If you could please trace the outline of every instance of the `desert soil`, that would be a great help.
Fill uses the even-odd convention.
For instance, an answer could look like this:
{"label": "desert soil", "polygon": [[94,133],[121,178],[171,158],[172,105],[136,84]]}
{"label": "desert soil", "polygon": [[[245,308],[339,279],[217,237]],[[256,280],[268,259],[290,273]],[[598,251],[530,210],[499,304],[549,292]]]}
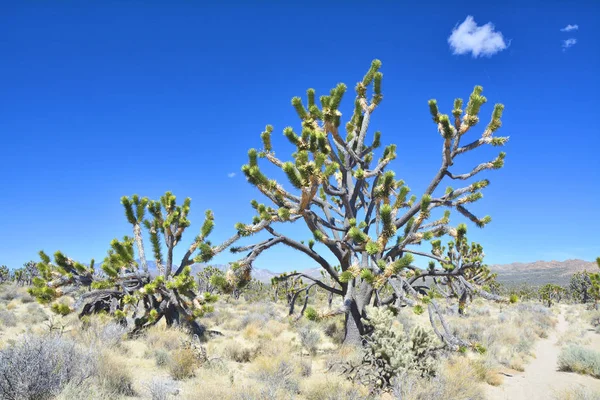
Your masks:
{"label": "desert soil", "polygon": [[[591,377],[568,372],[558,371],[557,364],[558,356],[562,348],[557,342],[561,335],[567,331],[569,324],[564,315],[565,310],[562,306],[556,327],[548,337],[537,342],[534,349],[535,358],[526,366],[524,372],[506,371],[506,376],[502,385],[496,387],[488,385],[486,397],[490,400],[516,400],[520,399],[531,400],[544,400],[560,398],[559,394],[563,391],[578,387],[582,387],[596,391],[600,391],[600,380]],[[597,349],[600,345],[596,339],[592,346]]]}

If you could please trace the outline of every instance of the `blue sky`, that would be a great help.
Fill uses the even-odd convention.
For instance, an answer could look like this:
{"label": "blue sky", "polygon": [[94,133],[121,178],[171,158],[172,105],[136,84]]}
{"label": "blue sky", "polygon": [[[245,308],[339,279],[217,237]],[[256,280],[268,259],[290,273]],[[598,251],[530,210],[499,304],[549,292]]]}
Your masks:
{"label": "blue sky", "polygon": [[[454,97],[467,98],[474,85],[482,85],[489,102],[482,109],[482,120],[486,122],[496,101],[506,105],[501,134],[509,137],[505,169],[487,174],[492,181],[474,211],[494,218],[483,231],[471,226],[470,237],[483,243],[490,263],[578,258],[590,260],[600,255],[600,156],[600,130],[597,118],[600,61],[599,28],[600,7],[589,1],[499,2],[436,2],[418,6],[389,2],[289,2],[261,1],[251,6],[229,1],[215,7],[187,1],[3,2],[0,13],[0,133],[1,137],[0,178],[4,194],[0,197],[0,263],[14,268],[37,256],[37,250],[61,250],[77,260],[102,259],[112,238],[130,234],[118,198],[135,193],[156,198],[169,189],[181,198],[192,197],[191,226],[185,246],[200,227],[204,210],[211,207],[216,216],[215,242],[232,234],[234,223],[251,219],[250,200],[258,196],[239,171],[249,147],[260,147],[259,135],[267,123],[275,126],[274,147],[281,157],[292,151],[281,134],[283,127],[299,125],[289,99],[311,87],[324,94],[339,81],[353,87],[375,57],[382,60],[384,102],[373,117],[373,129],[382,130],[384,143],[398,143],[398,158],[392,167],[419,194],[439,167],[441,140],[428,114],[427,99],[437,98],[443,112],[450,112]],[[310,260],[282,248],[264,254],[254,265],[278,271],[310,267]],[[464,160],[464,173],[478,163],[494,158],[498,149],[482,149]],[[309,239],[309,233],[299,225],[287,229],[299,239]],[[347,117],[352,111],[351,95],[341,105]],[[478,31],[461,25],[471,15]],[[477,126],[470,138],[478,136],[484,126]],[[226,255],[214,261],[225,262],[232,258]],[[455,31],[452,49],[448,40]]]}

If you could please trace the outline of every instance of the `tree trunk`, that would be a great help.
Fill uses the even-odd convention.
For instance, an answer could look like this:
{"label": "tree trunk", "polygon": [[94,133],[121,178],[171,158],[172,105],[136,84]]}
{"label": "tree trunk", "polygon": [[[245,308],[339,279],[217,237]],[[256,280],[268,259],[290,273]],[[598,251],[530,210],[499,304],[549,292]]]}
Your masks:
{"label": "tree trunk", "polygon": [[204,326],[200,325],[196,320],[188,320],[185,315],[178,310],[177,306],[170,304],[165,312],[165,317],[167,326],[172,327],[183,327],[187,328],[190,332],[192,334],[198,335],[199,337],[203,336],[206,330]]}
{"label": "tree trunk", "polygon": [[344,300],[345,304],[348,310],[345,316],[345,331],[343,344],[358,345],[362,345],[364,341],[363,337],[367,332],[361,319],[366,317],[366,312],[365,308],[367,304],[369,304],[372,293],[372,288],[369,287],[370,285],[364,283],[360,287],[354,289],[354,295]]}
{"label": "tree trunk", "polygon": [[464,290],[461,295],[459,299],[458,309],[459,315],[465,315],[465,311],[467,300],[467,292],[468,291]]}

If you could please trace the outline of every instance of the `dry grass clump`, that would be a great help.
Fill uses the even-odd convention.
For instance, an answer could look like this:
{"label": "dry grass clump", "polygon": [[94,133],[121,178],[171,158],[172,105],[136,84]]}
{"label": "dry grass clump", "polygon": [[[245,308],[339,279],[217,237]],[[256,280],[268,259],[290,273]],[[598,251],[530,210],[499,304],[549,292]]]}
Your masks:
{"label": "dry grass clump", "polygon": [[476,367],[465,357],[451,357],[442,363],[436,376],[430,379],[425,379],[411,375],[406,376],[401,378],[394,389],[394,395],[398,398],[405,400],[455,399],[484,400],[485,396],[482,388],[478,385],[474,384],[478,379],[478,372]]}
{"label": "dry grass clump", "polygon": [[58,395],[68,384],[79,385],[96,375],[97,355],[93,350],[83,348],[73,341],[56,335],[34,336],[27,335],[19,338],[15,344],[0,350],[0,398],[9,400],[32,399],[40,400],[49,399]]}
{"label": "dry grass clump", "polygon": [[127,337],[127,328],[117,323],[111,318],[104,316],[92,316],[85,319],[80,329],[75,330],[78,340],[88,345],[98,347],[112,349],[120,348],[122,351],[121,344]]}
{"label": "dry grass clump", "polygon": [[258,352],[258,347],[249,345],[240,341],[234,340],[229,340],[225,345],[223,349],[223,355],[230,360],[240,363],[246,363],[250,362],[257,356]]}
{"label": "dry grass clump", "polygon": [[251,385],[241,379],[237,371],[230,371],[224,363],[212,363],[207,366],[201,368],[197,370],[196,377],[192,380],[186,381],[181,384],[181,390],[180,397],[184,400],[190,400],[209,399],[211,400],[222,399],[226,400],[233,399],[239,394],[245,393]]}
{"label": "dry grass clump", "polygon": [[558,392],[554,395],[554,400],[600,400],[600,392],[595,392],[589,389],[582,387],[577,387],[569,389]]}
{"label": "dry grass clump", "polygon": [[55,399],[56,400],[75,400],[73,399],[82,400],[112,400],[116,398],[113,393],[106,393],[103,389],[90,381],[86,381],[81,384],[76,384],[68,383]]}
{"label": "dry grass clump", "polygon": [[14,327],[16,326],[18,321],[17,317],[13,311],[7,310],[1,310],[0,313],[0,326],[9,327]]}
{"label": "dry grass clump", "polygon": [[189,349],[181,348],[173,351],[168,359],[167,364],[169,372],[172,378],[176,380],[181,380],[193,377],[195,375],[195,371],[199,364],[198,360],[194,353]]}
{"label": "dry grass clump", "polygon": [[493,359],[485,355],[481,356],[477,355],[469,359],[469,363],[473,369],[475,373],[477,378],[480,382],[484,382],[490,385],[495,386],[500,386],[503,382],[503,375],[499,374],[497,363]]}
{"label": "dry grass clump", "polygon": [[150,382],[146,383],[145,387],[152,400],[167,400],[179,394],[180,390],[178,386],[174,381],[170,379],[160,378],[153,378]]}
{"label": "dry grass clump", "polygon": [[299,388],[299,383],[300,369],[299,365],[286,354],[276,358],[260,356],[251,364],[251,376],[264,384],[269,393],[277,393],[282,391],[290,393],[296,393]]}
{"label": "dry grass clump", "polygon": [[180,348],[182,343],[190,337],[188,333],[180,329],[167,327],[165,324],[158,324],[148,329],[145,333],[145,341],[150,349],[163,349],[170,351]]}
{"label": "dry grass clump", "polygon": [[27,292],[13,283],[6,284],[0,285],[0,301],[9,302],[12,300],[22,297]]}
{"label": "dry grass clump", "polygon": [[109,350],[106,350],[100,353],[97,378],[100,386],[104,391],[106,393],[115,397],[122,396],[134,396],[136,393],[133,387],[133,378],[130,371],[126,366],[122,364],[117,356]]}
{"label": "dry grass clump", "polygon": [[337,318],[335,319],[331,319],[325,321],[323,329],[323,333],[332,340],[332,342],[338,345],[342,343],[344,334],[344,329],[343,322],[341,318]]}
{"label": "dry grass clump", "polygon": [[31,326],[32,325],[39,324],[49,319],[48,315],[42,306],[37,303],[31,303],[27,305],[25,313],[22,318],[22,321]]}
{"label": "dry grass clump", "polygon": [[356,400],[368,398],[368,391],[364,388],[356,386],[343,377],[335,374],[318,374],[302,381],[300,385],[300,393],[308,400],[334,400],[343,399]]}
{"label": "dry grass clump", "polygon": [[319,345],[321,341],[321,334],[317,328],[313,325],[308,325],[303,327],[299,330],[298,334],[300,341],[301,346],[306,350],[312,355],[316,355]]}
{"label": "dry grass clump", "polygon": [[581,346],[572,345],[565,348],[563,348],[558,358],[558,366],[561,371],[573,372],[585,375],[589,375],[600,380],[600,352],[595,351]]}

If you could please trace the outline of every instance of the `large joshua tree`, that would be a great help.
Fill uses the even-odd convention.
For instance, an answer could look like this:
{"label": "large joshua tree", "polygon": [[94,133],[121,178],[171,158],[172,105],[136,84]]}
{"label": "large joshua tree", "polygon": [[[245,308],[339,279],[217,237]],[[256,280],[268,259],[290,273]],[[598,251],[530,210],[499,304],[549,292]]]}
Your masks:
{"label": "large joshua tree", "polygon": [[[482,266],[483,253],[479,245],[467,246],[466,225],[450,226],[450,210],[454,210],[481,228],[491,220],[489,216],[478,218],[467,207],[482,197],[481,191],[490,183],[485,179],[474,181],[456,189],[437,190],[444,180],[464,182],[486,170],[502,168],[505,154],[501,152],[494,160],[484,162],[463,173],[457,173],[452,169],[455,159],[484,145],[503,146],[509,138],[493,136],[501,125],[503,104],[495,104],[490,121],[480,135],[469,142],[462,144],[479,120],[480,107],[487,102],[479,85],[474,88],[463,111],[463,99],[456,99],[450,116],[439,112],[436,100],[428,101],[433,121],[441,138],[441,165],[424,192],[417,196],[409,196],[410,189],[388,166],[396,157],[396,145],[390,144],[375,156],[381,145],[381,132],[369,133],[369,124],[383,98],[381,63],[375,59],[365,76],[357,85],[353,112],[345,126],[346,134],[342,133],[342,116],[340,105],[347,88],[345,84],[339,84],[316,102],[314,89],[307,90],[307,104],[297,96],[291,100],[300,120],[299,134],[290,126],[283,130],[284,135],[296,148],[291,161],[282,160],[275,153],[270,139],[274,128],[268,124],[262,135],[262,149],[249,149],[249,161],[242,169],[248,180],[266,197],[268,204],[251,201],[258,213],[251,226],[240,223],[236,227],[240,235],[245,236],[264,230],[272,237],[262,242],[231,250],[250,253],[229,272],[241,276],[248,275],[253,260],[262,252],[278,244],[286,245],[306,255],[319,265],[336,284],[297,273],[287,275],[304,278],[317,286],[343,298],[342,308],[321,315],[345,314],[345,342],[358,343],[367,330],[362,321],[367,304],[395,306],[413,305],[419,309],[427,302],[431,320],[436,315],[441,318],[432,292],[414,290],[420,277],[450,278],[440,283],[459,284],[462,289],[494,299],[499,299],[477,286],[478,271]],[[313,237],[307,245],[277,231],[277,224],[292,222],[302,220]],[[262,158],[283,171],[290,182],[286,186],[266,176],[258,165]],[[417,251],[413,246],[446,235],[451,237],[450,250],[444,254],[439,243],[434,241],[431,252]],[[465,343],[452,336],[444,322],[444,332],[438,331],[446,342],[458,346]],[[429,267],[422,269],[414,266],[414,254],[432,259]],[[314,248],[316,240],[331,254],[326,258]],[[339,273],[328,260],[335,259],[340,268]],[[445,209],[437,220],[431,215]]]}
{"label": "large joshua tree", "polygon": [[[164,317],[168,325],[184,325],[198,335],[204,332],[195,319],[212,308],[211,304],[217,298],[209,293],[198,293],[197,284],[189,266],[195,261],[205,261],[222,251],[240,237],[237,235],[217,247],[206,241],[214,226],[214,215],[208,210],[199,235],[195,237],[179,264],[174,263],[174,249],[180,242],[184,232],[190,225],[189,216],[191,198],[186,198],[182,205],[177,205],[175,196],[168,191],[158,202],[136,196],[121,198],[127,220],[133,227],[133,237],[126,236],[121,240],[114,239],[106,257],[101,265],[101,272],[95,270],[93,260],[88,266],[73,260],[60,252],[54,253],[54,262],[45,252],[40,252],[41,260],[37,265],[40,275],[34,279],[34,286],[30,291],[41,303],[52,303],[53,310],[61,314],[77,310],[80,317],[104,311],[112,315],[121,323],[130,327],[133,333],[156,323]],[[142,227],[147,229],[157,270],[155,277],[149,270],[142,234]],[[56,300],[67,293],[77,299],[73,306]]]}

